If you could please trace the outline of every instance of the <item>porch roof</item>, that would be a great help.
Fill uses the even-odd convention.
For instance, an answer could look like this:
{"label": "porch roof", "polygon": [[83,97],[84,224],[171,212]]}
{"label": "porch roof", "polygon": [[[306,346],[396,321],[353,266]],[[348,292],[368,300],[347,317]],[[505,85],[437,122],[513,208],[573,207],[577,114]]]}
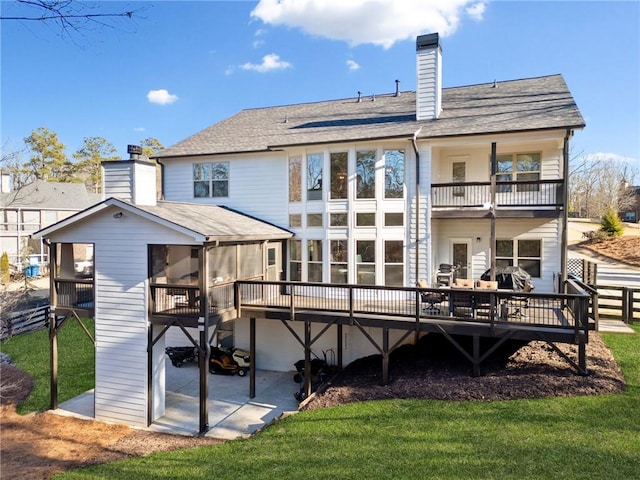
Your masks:
{"label": "porch roof", "polygon": [[419,139],[570,128],[584,128],[585,122],[562,76],[558,74],[548,76],[442,89],[442,112],[437,120],[416,121],[416,93],[409,91],[398,96],[390,94],[363,97],[360,102],[354,98],[243,110],[159,152],[157,158],[254,152],[309,145],[382,139],[413,138],[414,132],[421,128]]}
{"label": "porch roof", "polygon": [[223,206],[160,201],[155,206],[138,205],[115,198],[109,198],[74,215],[38,231],[31,235],[35,238],[47,237],[57,231],[79,224],[84,220],[98,214],[107,208],[116,207],[182,233],[192,236],[197,241],[204,243],[217,241],[221,242],[267,240],[285,239],[293,237],[293,233],[270,223],[242,213]]}

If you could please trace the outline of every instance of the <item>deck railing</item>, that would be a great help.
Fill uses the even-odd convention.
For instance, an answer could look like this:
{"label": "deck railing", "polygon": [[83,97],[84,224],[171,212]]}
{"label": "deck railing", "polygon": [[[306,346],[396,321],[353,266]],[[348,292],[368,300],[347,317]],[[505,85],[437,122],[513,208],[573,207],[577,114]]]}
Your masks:
{"label": "deck railing", "polygon": [[94,279],[71,279],[55,278],[54,283],[56,294],[56,307],[71,308],[89,310],[94,308]]}
{"label": "deck railing", "polygon": [[[201,315],[200,304],[201,299],[199,286],[180,284],[161,284],[151,283],[150,288],[151,294],[150,311],[151,315],[163,315],[189,317],[197,317]],[[221,283],[216,283],[209,286],[207,296],[208,312],[211,316],[235,308],[235,281]]]}
{"label": "deck railing", "polygon": [[[562,208],[562,194],[563,180],[538,180],[536,181],[499,181],[496,185],[496,208],[550,207],[557,208]],[[491,182],[467,182],[463,183],[449,183],[431,184],[432,208],[488,208],[491,203]]]}
{"label": "deck railing", "polygon": [[528,293],[499,290],[412,288],[356,285],[341,285],[294,282],[238,281],[236,289],[239,297],[237,301],[240,316],[243,309],[269,309],[286,310],[293,320],[302,313],[340,314],[352,317],[367,316],[421,322],[429,319],[444,320],[461,320],[486,324],[514,324],[575,329],[576,331],[588,328],[588,307],[589,297],[585,292],[560,294],[556,293]]}

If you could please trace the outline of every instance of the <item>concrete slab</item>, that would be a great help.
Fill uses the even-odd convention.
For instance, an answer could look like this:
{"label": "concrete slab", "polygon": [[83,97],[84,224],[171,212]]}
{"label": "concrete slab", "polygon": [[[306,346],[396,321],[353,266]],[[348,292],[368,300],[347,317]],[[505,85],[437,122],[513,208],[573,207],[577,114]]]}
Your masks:
{"label": "concrete slab", "polygon": [[626,324],[620,320],[613,320],[605,319],[607,320],[600,319],[598,326],[598,332],[603,333],[616,333],[631,334],[635,334],[634,330]]}
{"label": "concrete slab", "polygon": [[[205,436],[226,439],[231,439],[250,436],[284,415],[297,412],[298,404],[293,395],[299,386],[293,381],[293,372],[281,372],[258,370],[256,374],[256,397],[249,399],[249,377],[218,375],[209,375],[209,430]],[[180,368],[173,367],[167,359],[166,368],[166,381],[165,414],[150,426],[147,430],[165,433],[187,435],[197,435],[199,430],[199,377],[197,364],[186,364]],[[94,419],[94,392],[92,390],[60,404],[53,413],[87,419]]]}

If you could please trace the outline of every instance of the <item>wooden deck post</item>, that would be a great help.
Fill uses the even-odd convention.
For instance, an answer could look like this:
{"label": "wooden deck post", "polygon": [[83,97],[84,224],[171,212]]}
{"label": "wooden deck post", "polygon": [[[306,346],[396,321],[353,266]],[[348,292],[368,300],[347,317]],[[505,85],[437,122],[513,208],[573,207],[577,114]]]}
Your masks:
{"label": "wooden deck post", "polygon": [[256,390],[256,317],[251,317],[249,321],[250,333],[250,340],[249,346],[250,354],[250,365],[249,369],[250,375],[250,390],[249,395],[251,399],[255,398]]}
{"label": "wooden deck post", "polygon": [[383,351],[382,356],[382,384],[387,385],[389,381],[389,328],[383,328],[383,344],[382,349]]}
{"label": "wooden deck post", "polygon": [[337,328],[337,365],[338,371],[342,371],[343,365],[343,325],[340,323],[338,323]]}
{"label": "wooden deck post", "polygon": [[305,372],[304,381],[304,390],[305,398],[309,397],[312,391],[311,378],[311,329],[310,322],[305,320],[304,325],[304,347],[305,353],[304,374]]}
{"label": "wooden deck post", "polygon": [[58,408],[58,353],[57,330],[55,308],[52,307],[49,314],[49,329],[50,351],[50,409],[54,410]]}
{"label": "wooden deck post", "polygon": [[497,147],[496,142],[492,142],[491,147],[491,187],[490,185],[491,193],[490,222],[490,281],[496,281],[496,246],[497,242],[496,235],[496,216],[495,211],[496,211],[497,169]]}
{"label": "wooden deck post", "polygon": [[473,345],[473,376],[476,377],[480,376],[480,338],[477,334],[472,337]]}

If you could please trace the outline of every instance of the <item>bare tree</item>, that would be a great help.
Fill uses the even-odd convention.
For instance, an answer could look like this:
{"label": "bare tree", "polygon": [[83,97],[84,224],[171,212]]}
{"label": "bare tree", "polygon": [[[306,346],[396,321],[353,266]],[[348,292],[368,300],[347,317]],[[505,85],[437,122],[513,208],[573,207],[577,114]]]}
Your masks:
{"label": "bare tree", "polygon": [[71,37],[85,29],[93,27],[102,27],[115,28],[118,22],[123,19],[130,20],[139,13],[141,9],[122,9],[121,4],[109,4],[112,2],[86,2],[75,0],[18,0],[12,3],[4,2],[2,14],[0,16],[1,21],[14,21],[26,23],[39,22],[46,24],[54,24],[58,26],[62,37]]}
{"label": "bare tree", "polygon": [[571,212],[578,217],[591,218],[598,218],[605,214],[607,210],[612,209],[617,212],[623,211],[632,205],[634,199],[626,187],[633,184],[640,175],[638,168],[629,161],[612,159],[604,156],[600,158],[584,157],[575,160],[576,165],[570,173],[569,184],[569,196]]}

